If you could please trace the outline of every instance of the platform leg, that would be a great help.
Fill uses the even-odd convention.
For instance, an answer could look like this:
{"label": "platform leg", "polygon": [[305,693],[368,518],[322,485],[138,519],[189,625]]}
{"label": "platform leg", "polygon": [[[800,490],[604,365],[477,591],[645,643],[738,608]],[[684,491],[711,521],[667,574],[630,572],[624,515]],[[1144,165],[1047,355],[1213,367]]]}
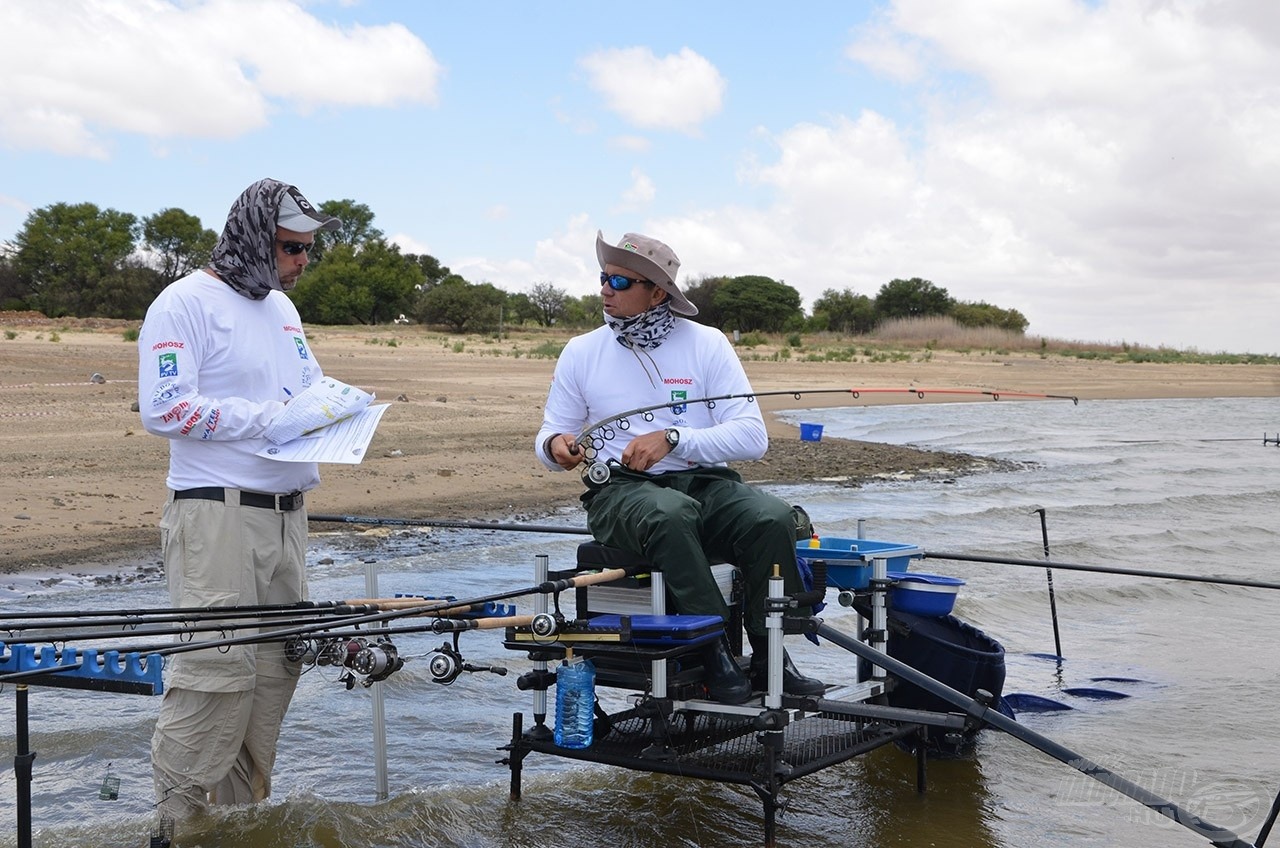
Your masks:
{"label": "platform leg", "polygon": [[16,698],[16,734],[17,748],[14,764],[17,786],[17,848],[32,848],[32,821],[31,792],[33,765],[36,754],[29,750],[28,689],[24,683],[15,686]]}
{"label": "platform leg", "polygon": [[521,796],[522,763],[527,751],[522,744],[523,728],[523,714],[517,711],[513,716],[512,741],[510,747],[510,756],[506,759],[510,769],[510,798],[517,801]]}
{"label": "platform leg", "polygon": [[764,844],[765,848],[776,848],[776,813],[778,805],[775,794],[771,794],[763,796],[764,814]]}
{"label": "platform leg", "polygon": [[927,741],[928,735],[926,729],[922,727],[917,731],[916,757],[917,773],[917,792],[924,793],[927,787]]}

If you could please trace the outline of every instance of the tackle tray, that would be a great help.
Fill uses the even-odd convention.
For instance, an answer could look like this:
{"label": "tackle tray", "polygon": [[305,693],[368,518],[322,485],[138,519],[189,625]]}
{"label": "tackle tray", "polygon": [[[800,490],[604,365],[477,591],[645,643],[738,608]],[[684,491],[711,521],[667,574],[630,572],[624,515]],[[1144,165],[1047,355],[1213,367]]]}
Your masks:
{"label": "tackle tray", "polygon": [[[719,616],[709,615],[629,615],[631,640],[634,644],[649,645],[694,645],[709,641],[721,635],[724,628],[723,620]],[[622,627],[622,616],[613,614],[596,615],[587,621],[588,629],[616,630]]]}
{"label": "tackle tray", "polygon": [[872,559],[886,558],[888,570],[904,571],[908,570],[911,559],[923,557],[923,550],[917,546],[903,543],[833,537],[818,537],[819,547],[810,547],[810,540],[802,540],[796,544],[797,560],[804,560],[799,565],[811,564],[816,561],[824,561],[827,566],[827,586],[839,589],[853,590],[866,588],[869,584],[872,568]]}

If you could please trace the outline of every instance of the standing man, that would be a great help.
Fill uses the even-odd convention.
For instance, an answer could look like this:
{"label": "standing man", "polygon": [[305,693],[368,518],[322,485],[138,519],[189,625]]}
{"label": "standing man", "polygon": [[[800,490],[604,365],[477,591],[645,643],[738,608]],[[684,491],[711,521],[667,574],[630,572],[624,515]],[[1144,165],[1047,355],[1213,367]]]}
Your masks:
{"label": "standing man", "polygon": [[[290,398],[323,376],[302,329],[299,313],[287,295],[306,268],[317,229],[337,230],[342,222],[317,211],[295,187],[269,178],[250,185],[233,204],[209,266],[168,285],[149,307],[139,338],[139,408],[145,430],[170,440],[169,495],[160,525],[162,550],[172,605],[179,607],[285,604],[304,600],[307,523],[304,493],[319,484],[317,464],[273,461],[256,455],[267,443],[264,435]],[[208,804],[243,804],[268,797],[280,726],[294,691],[301,666],[286,661],[279,642],[182,653],[169,659],[169,674],[151,747],[157,805],[161,814],[180,821],[206,809]]]}
{"label": "standing man", "polygon": [[[582,497],[593,536],[601,543],[640,555],[662,568],[677,613],[728,616],[728,609],[709,568],[713,558],[736,564],[745,574],[745,626],[753,651],[750,682],[721,640],[705,656],[709,696],[719,702],[742,703],[767,682],[767,645],[764,604],[774,563],[780,566],[787,594],[802,591],[795,555],[795,525],[790,505],[747,484],[725,462],[760,459],[767,449],[767,434],[758,406],[742,397],[707,403],[681,404],[652,411],[652,418],[632,417],[628,429],[614,428],[615,438],[605,441],[595,460],[611,466],[608,481],[590,485]],[[739,359],[722,332],[678,316],[696,316],[697,310],[675,283],[680,261],[669,246],[651,237],[627,233],[615,248],[598,233],[596,245],[606,325],[569,341],[558,359],[535,448],[540,461],[551,470],[575,468],[585,457],[575,437],[590,422],[630,408],[712,396],[750,394],[752,390]],[[803,676],[787,658],[784,663],[784,691],[794,695],[815,695],[826,691],[823,682]]]}

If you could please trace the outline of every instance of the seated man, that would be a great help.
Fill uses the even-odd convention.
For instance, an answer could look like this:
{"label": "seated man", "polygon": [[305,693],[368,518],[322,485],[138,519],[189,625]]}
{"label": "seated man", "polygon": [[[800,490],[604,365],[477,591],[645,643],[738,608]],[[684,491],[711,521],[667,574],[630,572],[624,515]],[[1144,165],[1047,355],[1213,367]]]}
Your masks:
{"label": "seated man", "polygon": [[[767,450],[767,437],[759,406],[743,397],[709,404],[697,402],[654,410],[651,420],[635,416],[626,430],[616,426],[593,460],[609,464],[608,480],[590,483],[582,497],[592,534],[601,543],[641,555],[663,570],[676,613],[728,616],[728,609],[709,568],[712,558],[736,564],[745,574],[745,626],[752,649],[751,682],[743,675],[722,639],[706,655],[708,694],[718,702],[741,703],[766,684],[767,652],[764,603],[774,564],[779,564],[788,595],[802,590],[795,554],[795,523],[790,505],[743,482],[726,461],[759,459]],[[678,258],[668,245],[647,236],[627,234],[615,248],[597,234],[596,251],[600,266],[605,326],[569,340],[558,360],[535,447],[540,461],[552,470],[575,468],[587,458],[575,438],[588,423],[639,406],[753,391],[735,352],[721,331],[677,316],[695,316],[698,310],[677,287]],[[795,696],[823,693],[824,683],[803,676],[787,658],[784,664],[784,691]]]}

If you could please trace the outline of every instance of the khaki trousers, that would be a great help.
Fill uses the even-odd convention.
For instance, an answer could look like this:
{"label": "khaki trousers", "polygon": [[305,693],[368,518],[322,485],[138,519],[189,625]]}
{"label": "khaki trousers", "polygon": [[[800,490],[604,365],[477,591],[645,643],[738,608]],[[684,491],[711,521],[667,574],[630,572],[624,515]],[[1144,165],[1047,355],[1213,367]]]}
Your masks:
{"label": "khaki trousers", "polygon": [[[296,686],[300,665],[285,661],[281,642],[206,649],[172,656],[166,670],[166,686],[152,742],[153,773],[158,811],[179,821],[206,810],[209,803],[238,804],[262,800],[269,796],[280,727]],[[287,512],[238,505],[238,491],[227,490],[227,502],[169,499],[161,522],[162,544],[171,602],[176,607],[210,607],[293,603],[306,598],[305,563],[307,520],[305,508]],[[259,632],[249,628],[236,630],[232,635],[243,636]],[[198,634],[200,640],[217,639],[216,634]]]}

